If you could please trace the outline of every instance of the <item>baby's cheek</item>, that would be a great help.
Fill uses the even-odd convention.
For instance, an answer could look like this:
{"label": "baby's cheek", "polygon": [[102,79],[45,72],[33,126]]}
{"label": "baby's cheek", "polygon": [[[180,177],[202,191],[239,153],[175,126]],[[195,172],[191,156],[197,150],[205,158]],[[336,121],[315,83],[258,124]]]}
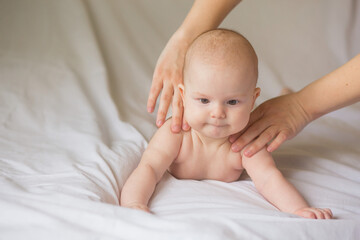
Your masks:
{"label": "baby's cheek", "polygon": [[247,125],[249,121],[250,118],[250,114],[246,111],[242,111],[244,112],[239,112],[238,114],[233,116],[232,121],[231,120],[234,130],[234,131],[238,132],[244,129]]}
{"label": "baby's cheek", "polygon": [[197,127],[197,126],[202,124],[204,120],[203,119],[201,115],[201,114],[194,109],[192,112],[190,108],[189,111],[185,111],[185,119],[189,125],[189,126],[193,128]]}
{"label": "baby's cheek", "polygon": [[191,125],[195,125],[193,126],[200,124],[201,121],[198,115],[194,113],[189,113],[187,119],[187,120],[191,127]]}

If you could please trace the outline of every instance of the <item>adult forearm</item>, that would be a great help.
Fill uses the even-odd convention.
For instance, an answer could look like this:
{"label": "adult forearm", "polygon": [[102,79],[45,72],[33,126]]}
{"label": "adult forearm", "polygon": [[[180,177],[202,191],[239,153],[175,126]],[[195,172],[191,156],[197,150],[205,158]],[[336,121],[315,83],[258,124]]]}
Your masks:
{"label": "adult forearm", "polygon": [[217,28],[223,20],[229,13],[241,0],[196,0],[193,5],[187,16],[180,27],[177,31],[177,34],[181,35],[184,41],[186,41],[190,44],[194,39],[202,33],[209,30]]}
{"label": "adult forearm", "polygon": [[360,53],[341,67],[312,83],[295,94],[307,114],[310,122],[311,121],[325,114],[360,101]]}

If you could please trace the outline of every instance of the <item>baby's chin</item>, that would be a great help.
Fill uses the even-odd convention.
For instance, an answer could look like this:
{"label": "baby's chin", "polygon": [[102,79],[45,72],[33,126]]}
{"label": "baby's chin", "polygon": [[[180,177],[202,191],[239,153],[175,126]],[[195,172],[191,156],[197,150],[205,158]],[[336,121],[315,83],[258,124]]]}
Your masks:
{"label": "baby's chin", "polygon": [[230,136],[240,131],[232,131],[227,127],[216,127],[218,128],[212,127],[214,128],[208,127],[210,128],[203,129],[199,131],[198,132],[204,136],[209,138],[218,139],[228,138]]}

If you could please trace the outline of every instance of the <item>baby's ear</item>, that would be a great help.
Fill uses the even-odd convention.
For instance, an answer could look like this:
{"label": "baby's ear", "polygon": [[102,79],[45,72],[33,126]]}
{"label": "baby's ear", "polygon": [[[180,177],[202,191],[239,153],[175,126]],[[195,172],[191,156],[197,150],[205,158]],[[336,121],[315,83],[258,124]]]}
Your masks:
{"label": "baby's ear", "polygon": [[261,89],[258,87],[256,87],[254,91],[254,100],[256,100],[256,98],[260,96]]}
{"label": "baby's ear", "polygon": [[178,88],[180,92],[183,103],[183,105],[185,101],[184,100],[185,88],[183,84],[179,84],[178,87]]}
{"label": "baby's ear", "polygon": [[253,109],[256,100],[260,95],[261,89],[257,87],[257,88],[254,89],[253,102],[252,107]]}

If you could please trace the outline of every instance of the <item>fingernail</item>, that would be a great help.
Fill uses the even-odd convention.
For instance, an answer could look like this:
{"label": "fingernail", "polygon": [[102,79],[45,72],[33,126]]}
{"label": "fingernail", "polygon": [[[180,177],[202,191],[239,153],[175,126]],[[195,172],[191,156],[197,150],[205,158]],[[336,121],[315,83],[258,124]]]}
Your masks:
{"label": "fingernail", "polygon": [[150,113],[153,112],[153,108],[151,107],[147,107],[147,111]]}
{"label": "fingernail", "polygon": [[185,131],[189,129],[191,127],[187,124],[184,124],[183,126],[183,130],[185,130]]}
{"label": "fingernail", "polygon": [[236,152],[238,152],[240,150],[238,145],[232,145],[231,149]]}
{"label": "fingernail", "polygon": [[158,128],[159,127],[162,125],[163,121],[162,120],[158,120],[156,124],[157,124]]}
{"label": "fingernail", "polygon": [[232,143],[234,142],[234,138],[233,137],[229,137],[229,142]]}
{"label": "fingernail", "polygon": [[245,156],[250,157],[252,153],[252,151],[250,150],[246,150],[244,153]]}
{"label": "fingernail", "polygon": [[180,130],[180,126],[178,125],[174,125],[173,127],[172,125],[172,130],[175,132],[179,132]]}

